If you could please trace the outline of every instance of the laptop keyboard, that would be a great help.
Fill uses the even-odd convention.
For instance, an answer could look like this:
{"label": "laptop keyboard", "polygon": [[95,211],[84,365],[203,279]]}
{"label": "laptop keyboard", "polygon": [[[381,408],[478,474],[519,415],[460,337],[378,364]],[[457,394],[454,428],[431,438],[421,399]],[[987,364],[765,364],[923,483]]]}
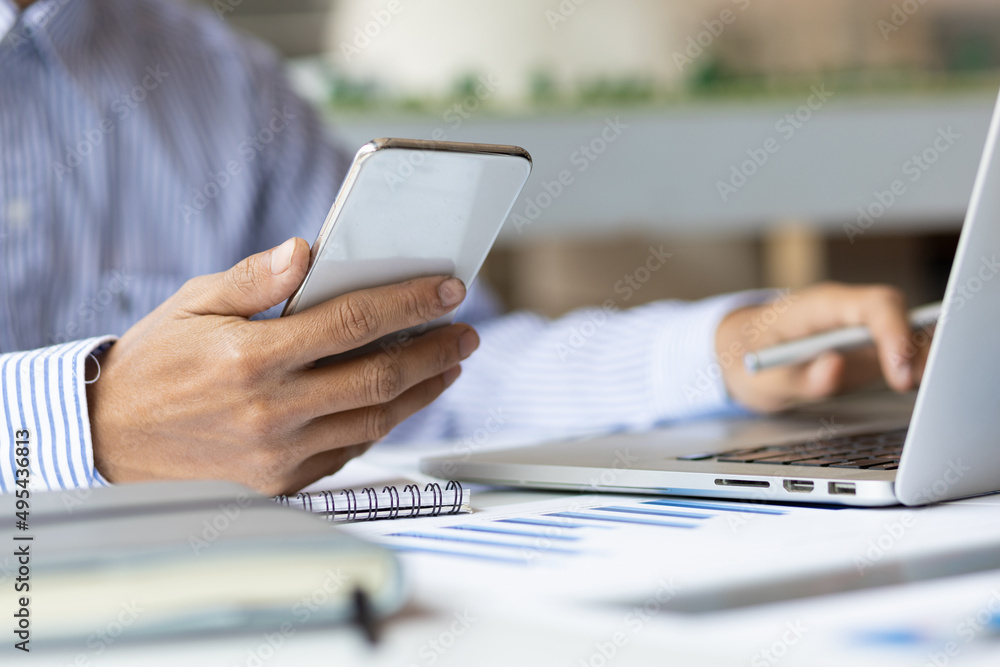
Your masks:
{"label": "laptop keyboard", "polygon": [[907,429],[901,429],[872,433],[864,433],[783,445],[739,449],[710,454],[697,454],[677,457],[681,460],[709,460],[732,463],[751,463],[788,465],[876,470],[897,470],[900,460]]}

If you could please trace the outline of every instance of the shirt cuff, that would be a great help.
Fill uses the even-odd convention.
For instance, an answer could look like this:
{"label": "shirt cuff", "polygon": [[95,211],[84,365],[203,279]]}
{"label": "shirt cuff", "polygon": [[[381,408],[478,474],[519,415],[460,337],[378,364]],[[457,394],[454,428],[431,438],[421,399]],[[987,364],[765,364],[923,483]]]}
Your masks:
{"label": "shirt cuff", "polygon": [[[5,412],[10,428],[9,437],[19,430],[28,431],[31,489],[54,490],[107,485],[97,474],[94,465],[90,420],[86,396],[86,361],[91,354],[115,340],[111,335],[72,342],[40,349],[3,355],[0,359],[0,380]],[[14,446],[0,459],[0,490],[6,493],[13,490],[15,475]]]}
{"label": "shirt cuff", "polygon": [[728,355],[721,360],[717,358],[715,346],[717,328],[722,320],[734,310],[767,302],[775,297],[775,290],[753,290],[708,299],[690,304],[688,308],[676,313],[662,329],[655,343],[654,368],[659,370],[654,385],[657,408],[664,419],[686,418],[724,413],[747,414],[746,410],[730,398],[723,377],[723,364],[742,363],[742,355]]}

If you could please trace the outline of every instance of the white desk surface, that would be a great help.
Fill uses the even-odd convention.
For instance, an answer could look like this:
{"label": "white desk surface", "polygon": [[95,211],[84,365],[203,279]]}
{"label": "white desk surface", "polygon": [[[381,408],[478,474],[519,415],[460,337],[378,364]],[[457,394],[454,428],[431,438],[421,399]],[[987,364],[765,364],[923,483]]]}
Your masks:
{"label": "white desk surface", "polygon": [[[257,634],[131,645],[119,644],[100,654],[90,648],[31,656],[43,665],[218,665],[233,666],[326,665],[407,666],[454,665],[564,665],[568,667],[655,664],[690,665],[876,665],[885,666],[934,664],[934,657],[955,665],[996,665],[1000,656],[1000,628],[969,630],[968,619],[1000,610],[1000,571],[703,614],[664,612],[637,615],[635,604],[580,604],[542,598],[513,576],[504,583],[507,595],[494,595],[496,581],[457,589],[422,575],[414,569],[411,600],[402,613],[384,623],[382,641],[370,647],[356,629],[298,630],[286,636]],[[473,496],[475,508],[508,507],[556,498],[562,494],[479,489]],[[1000,517],[1000,498],[991,497],[974,501],[976,507]],[[593,577],[605,580],[619,576],[613,571],[594,571]],[[658,546],[668,551],[669,542]]]}

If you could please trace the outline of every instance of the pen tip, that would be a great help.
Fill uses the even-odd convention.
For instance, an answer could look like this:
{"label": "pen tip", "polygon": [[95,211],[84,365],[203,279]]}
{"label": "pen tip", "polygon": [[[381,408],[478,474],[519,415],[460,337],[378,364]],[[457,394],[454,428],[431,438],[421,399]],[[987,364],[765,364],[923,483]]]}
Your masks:
{"label": "pen tip", "polygon": [[759,369],[759,360],[757,354],[753,352],[745,354],[744,359],[744,365],[748,373],[755,374]]}

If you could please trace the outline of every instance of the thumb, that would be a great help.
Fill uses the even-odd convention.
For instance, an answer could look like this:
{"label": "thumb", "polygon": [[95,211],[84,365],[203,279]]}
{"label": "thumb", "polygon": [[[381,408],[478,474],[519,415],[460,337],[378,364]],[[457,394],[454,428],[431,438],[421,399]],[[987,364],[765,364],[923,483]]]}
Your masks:
{"label": "thumb", "polygon": [[189,310],[192,314],[205,315],[211,314],[237,316],[249,318],[278,304],[289,298],[302,281],[308,267],[309,248],[307,242],[300,238],[292,238],[273,249],[250,256],[226,271],[198,279],[195,285],[197,296]]}

